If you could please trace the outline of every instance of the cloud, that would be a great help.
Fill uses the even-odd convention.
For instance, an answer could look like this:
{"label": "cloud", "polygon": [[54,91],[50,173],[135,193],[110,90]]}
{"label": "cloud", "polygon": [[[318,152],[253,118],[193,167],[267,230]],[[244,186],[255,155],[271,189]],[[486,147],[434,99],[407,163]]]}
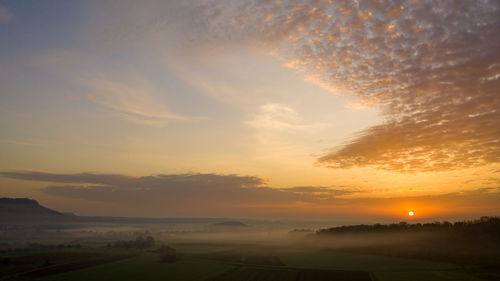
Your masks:
{"label": "cloud", "polygon": [[9,22],[13,17],[12,13],[5,7],[1,5],[0,6],[0,22]]}
{"label": "cloud", "polygon": [[254,128],[261,129],[282,131],[287,130],[309,130],[319,128],[325,126],[322,124],[305,124],[302,119],[299,115],[293,108],[279,104],[265,104],[260,106],[258,114],[254,116],[254,118],[248,121],[244,122],[247,125]]}
{"label": "cloud", "polygon": [[427,217],[452,216],[463,219],[462,215],[469,217],[494,214],[498,212],[498,201],[500,197],[500,189],[491,187],[452,193],[432,195],[385,198],[351,197],[351,195],[370,194],[347,186],[330,187],[318,186],[302,186],[286,188],[273,188],[266,186],[266,181],[257,177],[248,176],[189,173],[185,174],[156,175],[137,177],[125,175],[85,173],[73,174],[64,174],[28,171],[18,171],[14,172],[0,172],[0,176],[13,179],[51,183],[41,191],[49,195],[105,203],[110,207],[109,212],[119,210],[119,214],[166,216],[263,216],[268,217],[285,215],[286,216],[308,215],[321,216],[342,215],[343,217],[370,216],[381,218],[395,217],[407,214],[408,208],[414,209],[421,218]]}
{"label": "cloud", "polygon": [[[130,21],[128,15],[118,20],[112,32],[120,35],[119,27],[137,37],[147,33],[153,38],[166,38],[165,42],[183,50],[191,47],[208,48],[243,45],[260,48],[267,54],[272,54],[284,60],[285,65],[303,74],[304,79],[346,97],[351,107],[378,106],[387,120],[383,123],[359,132],[352,140],[339,147],[335,147],[318,159],[319,163],[331,168],[372,167],[391,171],[408,172],[445,171],[486,165],[499,162],[500,140],[500,96],[498,92],[500,83],[500,2],[492,0],[476,1],[379,1],[371,0],[297,1],[293,0],[275,1],[228,1],[210,0],[194,3],[173,4],[167,1],[151,1],[148,6],[128,2],[126,11],[135,19]],[[261,114],[246,123],[251,126],[265,128],[300,128],[301,124],[293,123],[294,113],[278,107],[277,117],[261,108]],[[216,89],[215,92],[231,92],[231,89]]]}
{"label": "cloud", "polygon": [[162,95],[161,91],[147,81],[140,79],[126,83],[100,79],[95,79],[88,82],[89,92],[85,98],[103,107],[121,117],[134,123],[152,126],[165,126],[169,121],[176,120],[187,120],[194,119],[174,113],[161,101]]}
{"label": "cloud", "polygon": [[51,185],[41,190],[50,195],[113,203],[133,208],[134,204],[145,204],[136,208],[150,207],[154,206],[160,210],[182,211],[186,212],[191,208],[198,212],[216,210],[220,208],[225,210],[238,209],[240,205],[285,204],[291,204],[295,202],[312,202],[356,193],[346,188],[338,189],[327,187],[308,187],[274,188],[265,186],[266,182],[262,179],[250,176],[207,174],[189,174],[157,175],[138,177],[122,175],[86,173],[74,174],[59,174],[27,171],[29,172],[0,172],[0,176],[13,179],[52,183],[58,185]]}
{"label": "cloud", "polygon": [[[146,7],[130,4],[150,17],[142,17],[141,24],[170,38],[179,38],[177,47],[244,45],[255,46],[284,60],[285,65],[303,74],[304,79],[346,97],[351,107],[378,106],[386,119],[384,123],[359,132],[354,139],[339,147],[335,147],[318,159],[319,163],[331,168],[372,167],[391,171],[412,172],[443,171],[482,166],[500,162],[500,96],[498,92],[500,83],[500,2],[492,0],[476,1],[377,1],[373,0],[297,1],[226,1],[210,0],[197,3],[175,5],[154,2]],[[261,114],[246,123],[251,126],[264,128],[301,128],[300,124],[294,123],[294,112],[276,106],[275,113],[261,107]],[[180,16],[172,15],[172,9]]]}
{"label": "cloud", "polygon": [[[188,45],[204,48],[243,44],[256,45],[281,58],[287,66],[297,70],[311,81],[346,97],[354,105],[377,106],[383,111],[386,122],[359,132],[354,138],[318,158],[319,163],[334,169],[344,169],[356,167],[372,167],[391,171],[410,172],[443,171],[488,165],[499,162],[500,141],[500,52],[500,1],[376,1],[372,0],[298,1],[227,1],[209,0],[194,3],[190,1],[151,1],[146,5],[133,1],[117,1],[94,5],[95,12],[113,23],[103,28],[96,19],[94,27],[104,33],[94,38],[113,51],[117,48],[132,48],[140,43],[153,52],[163,48],[169,53],[173,47],[183,49]],[[117,115],[136,123],[161,126],[173,120],[187,118],[175,112],[157,98],[162,94],[155,86],[143,81],[124,83],[97,80],[92,82],[89,91],[91,100]],[[274,111],[263,107],[247,125],[264,128],[305,128],[294,112],[276,105]],[[234,92],[232,88],[226,87],[225,91]],[[215,87],[213,91],[220,91],[221,87]]]}
{"label": "cloud", "polygon": [[44,144],[32,142],[26,141],[17,140],[0,138],[0,143],[3,143],[16,145],[29,146],[35,147],[44,146]]}
{"label": "cloud", "polygon": [[299,186],[295,187],[280,189],[285,192],[289,192],[297,194],[313,194],[317,196],[317,200],[322,198],[325,199],[344,196],[345,195],[351,195],[357,193],[362,193],[362,191],[356,191],[352,189],[339,189],[329,187],[317,186]]}
{"label": "cloud", "polygon": [[[304,73],[309,80],[340,94],[357,98],[356,104],[381,107],[387,122],[360,132],[355,139],[319,158],[318,162],[332,168],[373,167],[390,171],[409,172],[441,171],[481,166],[500,162],[500,96],[498,92],[500,85],[500,4],[496,1],[390,1],[384,2],[368,0],[352,1],[293,1],[265,2],[255,1],[231,2],[230,6],[216,0],[207,12],[209,34],[244,42],[252,39],[277,50],[278,55],[287,61],[286,65]],[[281,122],[266,122],[270,126],[287,126]]]}

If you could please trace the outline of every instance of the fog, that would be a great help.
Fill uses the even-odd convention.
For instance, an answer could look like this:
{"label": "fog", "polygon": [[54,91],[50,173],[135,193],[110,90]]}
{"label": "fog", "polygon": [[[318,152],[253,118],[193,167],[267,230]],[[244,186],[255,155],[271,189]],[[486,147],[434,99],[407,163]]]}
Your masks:
{"label": "fog", "polygon": [[[104,222],[90,222],[86,223],[76,222],[46,223],[7,223],[2,225],[0,231],[0,240],[7,242],[30,242],[51,243],[68,242],[85,244],[90,243],[104,243],[122,240],[133,240],[140,236],[152,236],[157,241],[164,244],[187,243],[242,244],[286,246],[297,248],[303,248],[337,249],[363,247],[376,245],[403,244],[429,237],[429,233],[381,234],[359,234],[353,233],[331,236],[317,235],[315,231],[336,225],[325,222],[275,221],[243,220],[239,221],[229,220],[216,223],[204,220],[195,223],[179,221],[175,223],[126,223]],[[242,224],[235,226],[231,223]]]}

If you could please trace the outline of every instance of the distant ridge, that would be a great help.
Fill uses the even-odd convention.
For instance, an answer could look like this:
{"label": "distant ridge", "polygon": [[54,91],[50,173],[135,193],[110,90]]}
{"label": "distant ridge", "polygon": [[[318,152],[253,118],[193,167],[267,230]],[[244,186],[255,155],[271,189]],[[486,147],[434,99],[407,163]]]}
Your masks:
{"label": "distant ridge", "polygon": [[0,198],[0,218],[5,219],[27,219],[32,218],[34,219],[42,217],[50,218],[54,218],[65,217],[62,213],[56,211],[45,207],[40,205],[36,200],[25,198]]}
{"label": "distant ridge", "polygon": [[241,222],[237,221],[224,221],[226,222],[213,223],[212,226],[221,227],[247,227],[247,225]]}

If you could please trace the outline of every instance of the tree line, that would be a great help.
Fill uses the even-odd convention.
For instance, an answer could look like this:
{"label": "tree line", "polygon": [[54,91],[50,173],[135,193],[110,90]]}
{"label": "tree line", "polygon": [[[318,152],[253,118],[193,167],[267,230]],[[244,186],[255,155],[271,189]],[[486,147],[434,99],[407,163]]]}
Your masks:
{"label": "tree line", "polygon": [[389,224],[379,224],[367,225],[363,224],[334,227],[317,231],[316,234],[320,235],[350,233],[393,233],[416,232],[443,232],[460,236],[471,236],[475,238],[482,237],[486,237],[490,239],[500,240],[500,217],[492,217],[484,216],[478,219],[467,221],[458,221],[453,223],[446,221],[440,222],[438,221],[430,223],[418,223],[412,224],[404,222]]}
{"label": "tree line", "polygon": [[[319,237],[333,240],[337,238],[353,235],[371,234],[367,239],[375,239],[372,241],[386,241],[382,243],[375,243],[347,245],[338,249],[349,252],[363,253],[445,261],[456,263],[472,274],[481,275],[481,277],[487,279],[493,276],[500,277],[500,217],[484,217],[469,221],[447,222],[417,223],[411,224],[404,222],[393,224],[354,225],[334,227],[320,230],[310,237]],[[391,242],[391,237],[399,237],[409,238],[405,240]],[[386,237],[387,239],[376,239]]]}
{"label": "tree line", "polygon": [[113,243],[109,243],[107,244],[107,248],[127,248],[125,249],[134,248],[141,249],[145,248],[152,247],[155,245],[155,240],[152,236],[148,236],[145,238],[141,237],[143,236],[139,236],[134,240],[129,240],[127,241],[123,240],[117,241]]}

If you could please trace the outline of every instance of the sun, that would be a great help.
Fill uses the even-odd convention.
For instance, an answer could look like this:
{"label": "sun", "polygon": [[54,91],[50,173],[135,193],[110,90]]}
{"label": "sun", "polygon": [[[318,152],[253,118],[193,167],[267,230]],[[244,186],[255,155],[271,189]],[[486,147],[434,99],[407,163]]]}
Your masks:
{"label": "sun", "polygon": [[414,212],[413,211],[409,211],[408,215],[410,216],[414,216]]}

